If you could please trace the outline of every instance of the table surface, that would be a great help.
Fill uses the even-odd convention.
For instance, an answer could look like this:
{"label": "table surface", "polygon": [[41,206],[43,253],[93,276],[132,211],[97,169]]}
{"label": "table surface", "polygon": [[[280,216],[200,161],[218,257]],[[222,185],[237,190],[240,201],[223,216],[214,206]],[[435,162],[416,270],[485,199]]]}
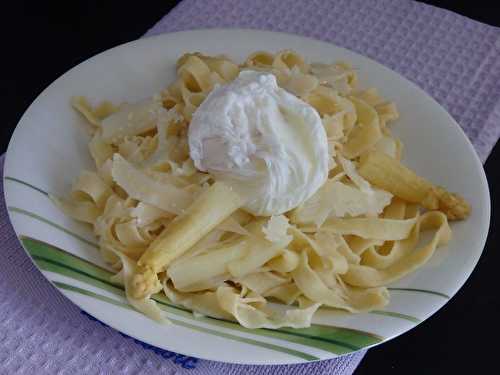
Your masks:
{"label": "table surface", "polygon": [[[122,1],[87,1],[43,2],[18,0],[2,6],[3,19],[1,25],[5,45],[0,62],[3,73],[1,81],[3,123],[0,129],[0,152],[5,151],[11,135],[22,114],[39,93],[61,74],[82,61],[104,50],[139,37],[175,5],[176,1],[146,2],[142,7]],[[498,332],[498,319],[500,299],[497,289],[498,282],[496,270],[500,260],[496,245],[499,241],[498,233],[494,229],[499,221],[500,170],[500,144],[497,144],[486,163],[485,168],[492,197],[492,219],[486,248],[475,270],[465,285],[451,301],[432,317],[411,331],[383,345],[370,350],[360,366],[356,371],[356,375],[373,374],[412,374],[465,373],[474,370],[482,374],[494,366],[497,347],[494,332]],[[424,1],[430,4],[448,9],[479,21],[500,27],[500,4],[477,1],[450,1]]]}

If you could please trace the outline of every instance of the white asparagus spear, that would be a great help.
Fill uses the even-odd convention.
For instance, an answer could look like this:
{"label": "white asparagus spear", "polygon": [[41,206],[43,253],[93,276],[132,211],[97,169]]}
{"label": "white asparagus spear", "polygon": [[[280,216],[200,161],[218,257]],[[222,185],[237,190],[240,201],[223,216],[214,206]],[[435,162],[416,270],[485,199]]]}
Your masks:
{"label": "white asparagus spear", "polygon": [[188,208],[184,213],[180,215],[169,225],[163,231],[139,259],[136,273],[132,281],[131,295],[135,298],[141,298],[150,295],[159,281],[157,274],[163,270],[174,260],[187,251],[203,237],[243,205],[244,201],[241,196],[225,183],[218,181],[201,194]]}

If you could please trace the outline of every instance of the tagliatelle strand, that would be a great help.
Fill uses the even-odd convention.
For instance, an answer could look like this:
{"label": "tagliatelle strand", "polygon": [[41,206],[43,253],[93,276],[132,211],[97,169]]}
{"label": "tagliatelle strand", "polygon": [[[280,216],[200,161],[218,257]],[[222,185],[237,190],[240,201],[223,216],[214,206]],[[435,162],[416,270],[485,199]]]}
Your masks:
{"label": "tagliatelle strand", "polygon": [[[385,285],[398,279],[415,270],[429,260],[437,247],[448,243],[451,237],[451,231],[446,217],[443,213],[436,211],[432,211],[422,215],[417,221],[411,235],[399,244],[406,255],[402,257],[394,263],[383,269],[376,269],[368,266],[360,265],[354,265],[350,267],[346,274],[341,277],[345,282],[358,287],[373,287]],[[434,229],[436,230],[431,241],[424,246],[418,249],[414,249],[418,241],[421,230]]]}

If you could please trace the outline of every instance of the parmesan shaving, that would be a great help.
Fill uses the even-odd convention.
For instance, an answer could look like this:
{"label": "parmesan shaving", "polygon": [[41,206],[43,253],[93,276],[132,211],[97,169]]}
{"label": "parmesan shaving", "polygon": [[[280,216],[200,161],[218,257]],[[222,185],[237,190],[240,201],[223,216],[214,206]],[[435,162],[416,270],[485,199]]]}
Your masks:
{"label": "parmesan shaving", "polygon": [[116,142],[126,136],[133,136],[142,134],[155,128],[159,117],[166,112],[162,105],[161,101],[153,98],[132,104],[125,104],[121,106],[120,110],[105,118],[101,123],[103,139],[109,142]]}
{"label": "parmesan shaving", "polygon": [[182,210],[187,208],[192,200],[191,195],[185,191],[164,183],[160,183],[154,180],[138,169],[134,167],[121,156],[116,153],[113,158],[112,176],[114,180],[121,188],[125,190],[130,197],[147,203],[158,208],[171,213],[178,214],[182,213]]}

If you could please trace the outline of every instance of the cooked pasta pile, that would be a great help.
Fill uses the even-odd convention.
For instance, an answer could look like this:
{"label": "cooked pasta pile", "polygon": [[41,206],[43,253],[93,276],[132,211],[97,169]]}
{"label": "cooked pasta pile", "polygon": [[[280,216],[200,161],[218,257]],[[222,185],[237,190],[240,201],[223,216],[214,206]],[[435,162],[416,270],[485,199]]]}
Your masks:
{"label": "cooked pasta pile", "polygon": [[[448,220],[465,219],[471,210],[466,201],[420,177],[401,163],[402,143],[391,134],[390,124],[399,117],[395,104],[382,98],[375,88],[358,90],[356,73],[347,63],[309,64],[297,53],[287,50],[274,54],[256,51],[240,66],[224,56],[207,56],[197,53],[186,54],[177,61],[177,80],[159,95],[138,103],[115,105],[105,101],[94,107],[83,97],[72,98],[72,105],[92,124],[92,137],[88,147],[97,169],[81,172],[68,198],[52,198],[60,209],[75,219],[90,224],[98,238],[102,256],[117,272],[114,279],[123,283],[130,303],[148,316],[161,321],[166,319],[150,296],[163,292],[173,302],[200,314],[234,320],[249,328],[308,327],[315,311],[321,306],[357,313],[382,308],[390,301],[386,285],[421,267],[433,254],[436,248],[447,243],[451,234]],[[320,115],[328,137],[330,163],[328,180],[314,195],[292,211],[272,217],[255,217],[241,209],[236,198],[210,175],[196,170],[189,156],[187,133],[191,116],[214,86],[231,82],[244,68],[274,73],[279,85],[314,107]],[[430,241],[422,245],[419,236],[426,230],[433,231]],[[215,212],[200,217],[198,212],[211,209]],[[194,213],[204,220],[192,221]]]}

